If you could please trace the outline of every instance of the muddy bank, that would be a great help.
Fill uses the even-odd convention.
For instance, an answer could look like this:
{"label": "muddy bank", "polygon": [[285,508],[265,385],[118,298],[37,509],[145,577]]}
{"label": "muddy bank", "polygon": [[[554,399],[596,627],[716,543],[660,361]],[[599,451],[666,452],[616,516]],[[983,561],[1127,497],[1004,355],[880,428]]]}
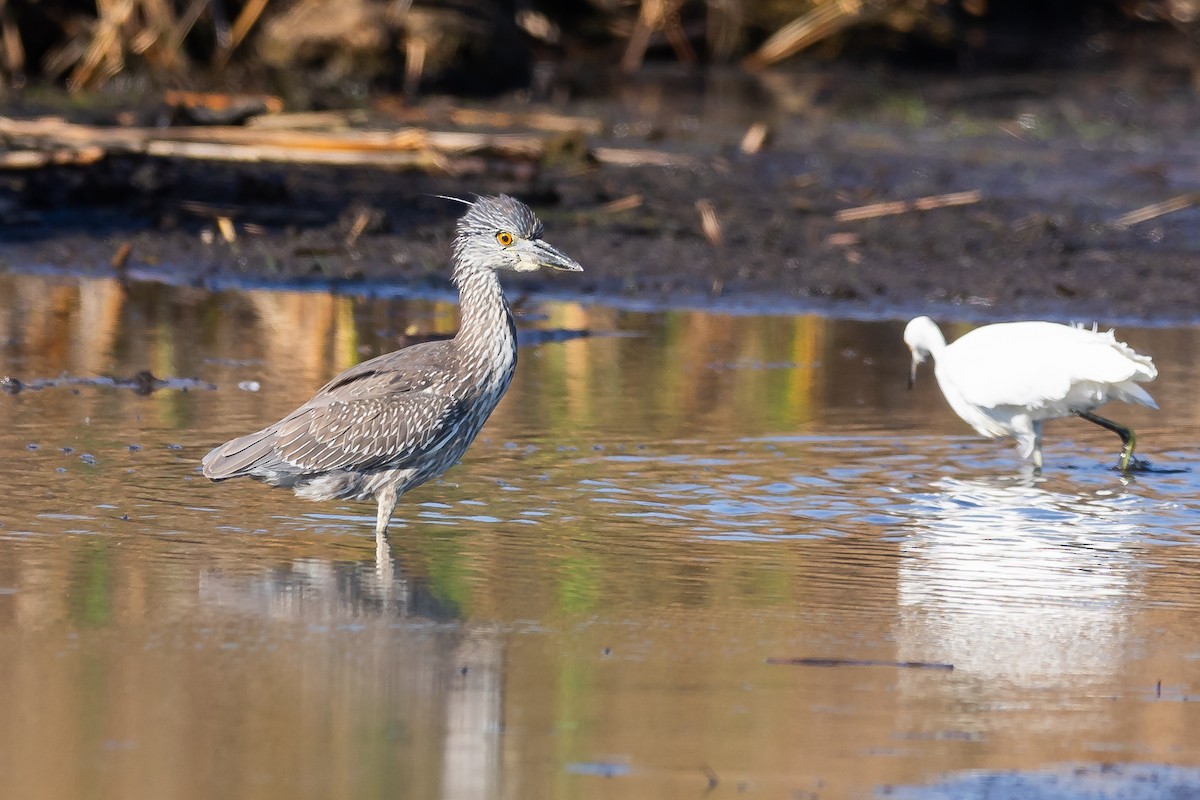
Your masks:
{"label": "muddy bank", "polygon": [[[445,264],[457,206],[430,195],[511,192],[531,201],[545,220],[549,239],[580,258],[585,275],[521,280],[513,288],[587,294],[655,303],[769,305],[847,314],[926,308],[980,317],[1046,315],[1062,318],[1166,320],[1196,317],[1200,212],[1188,194],[1200,184],[1195,137],[1200,115],[1186,72],[1161,66],[1152,70],[943,78],[842,70],[689,78],[665,73],[630,85],[608,101],[576,104],[564,109],[601,119],[601,133],[586,138],[589,149],[612,145],[652,150],[689,162],[672,166],[617,166],[575,156],[542,162],[493,160],[475,174],[457,177],[420,172],[117,156],[89,165],[6,171],[0,192],[3,269],[125,274],[186,283],[307,282],[361,292],[382,284],[417,291],[447,289]],[[967,204],[846,220],[837,213],[874,203],[974,192]],[[762,150],[750,156],[738,147],[749,125],[765,122],[770,133]],[[1181,196],[1183,209],[1137,221],[1129,212]],[[720,225],[719,243],[703,227],[696,201],[708,200]]]}

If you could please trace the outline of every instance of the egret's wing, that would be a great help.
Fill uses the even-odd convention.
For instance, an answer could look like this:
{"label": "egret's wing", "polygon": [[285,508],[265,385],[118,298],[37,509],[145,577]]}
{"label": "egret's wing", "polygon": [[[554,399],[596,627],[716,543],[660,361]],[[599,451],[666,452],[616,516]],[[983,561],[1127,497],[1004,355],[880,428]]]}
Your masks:
{"label": "egret's wing", "polygon": [[972,404],[986,408],[1008,405],[1022,406],[1035,409],[1066,398],[1074,385],[1083,382],[1117,385],[1130,381],[1153,379],[1157,373],[1150,358],[1117,341],[1113,332],[1100,332],[1047,322],[1020,322],[985,326],[963,336],[942,354],[948,372],[962,397]]}

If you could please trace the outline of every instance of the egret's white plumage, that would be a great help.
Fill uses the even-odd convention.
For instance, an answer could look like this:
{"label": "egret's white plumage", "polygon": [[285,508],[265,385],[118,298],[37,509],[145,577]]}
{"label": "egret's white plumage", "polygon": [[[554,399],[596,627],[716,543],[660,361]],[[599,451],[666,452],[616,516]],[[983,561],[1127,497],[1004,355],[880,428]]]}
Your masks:
{"label": "egret's white plumage", "polygon": [[1077,415],[1120,434],[1124,443],[1120,467],[1125,470],[1133,449],[1133,432],[1089,412],[1112,399],[1157,408],[1151,396],[1138,383],[1152,381],[1158,373],[1151,359],[1117,340],[1113,332],[1039,321],[991,324],[975,329],[949,345],[931,318],[923,316],[911,320],[903,336],[913,355],[912,375],[927,356],[933,356],[936,379],[951,408],[981,434],[989,437],[1014,436],[1023,457],[1030,458],[1040,468],[1043,420]]}

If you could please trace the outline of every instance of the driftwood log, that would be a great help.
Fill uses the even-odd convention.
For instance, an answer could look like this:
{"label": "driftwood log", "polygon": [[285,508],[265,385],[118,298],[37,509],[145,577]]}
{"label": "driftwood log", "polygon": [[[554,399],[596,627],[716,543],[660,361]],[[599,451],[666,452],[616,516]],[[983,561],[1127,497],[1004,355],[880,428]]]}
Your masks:
{"label": "driftwood log", "polygon": [[[268,126],[106,127],[71,123],[56,117],[21,120],[0,117],[0,141],[6,146],[0,156],[0,168],[34,168],[55,164],[90,163],[111,154],[139,154],[148,156],[223,161],[252,161],[419,169],[454,174],[483,171],[482,159],[489,158],[534,162],[568,153],[581,159],[626,166],[663,165],[683,166],[692,162],[692,157],[651,149],[586,147],[583,130],[572,130],[563,125],[557,130],[530,133],[451,131],[407,127],[392,131],[345,129],[319,131]],[[545,128],[553,128],[544,115],[536,119]]]}

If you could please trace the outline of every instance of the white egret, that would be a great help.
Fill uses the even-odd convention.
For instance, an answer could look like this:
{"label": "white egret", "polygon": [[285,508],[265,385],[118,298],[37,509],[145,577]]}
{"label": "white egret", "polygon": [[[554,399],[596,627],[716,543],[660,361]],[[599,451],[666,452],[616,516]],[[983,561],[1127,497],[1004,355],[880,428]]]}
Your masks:
{"label": "white egret", "polygon": [[974,329],[948,346],[940,330],[928,316],[919,316],[908,323],[903,338],[912,353],[909,387],[915,380],[917,366],[932,354],[936,379],[950,407],[979,433],[988,437],[1013,436],[1023,458],[1031,458],[1036,469],[1042,466],[1042,430],[1044,420],[1076,415],[1120,435],[1123,443],[1118,468],[1127,470],[1135,445],[1134,431],[1090,412],[1111,399],[1157,408],[1155,401],[1138,383],[1152,381],[1158,373],[1150,357],[1140,354],[1116,338],[1114,333],[1042,321],[991,324]]}

